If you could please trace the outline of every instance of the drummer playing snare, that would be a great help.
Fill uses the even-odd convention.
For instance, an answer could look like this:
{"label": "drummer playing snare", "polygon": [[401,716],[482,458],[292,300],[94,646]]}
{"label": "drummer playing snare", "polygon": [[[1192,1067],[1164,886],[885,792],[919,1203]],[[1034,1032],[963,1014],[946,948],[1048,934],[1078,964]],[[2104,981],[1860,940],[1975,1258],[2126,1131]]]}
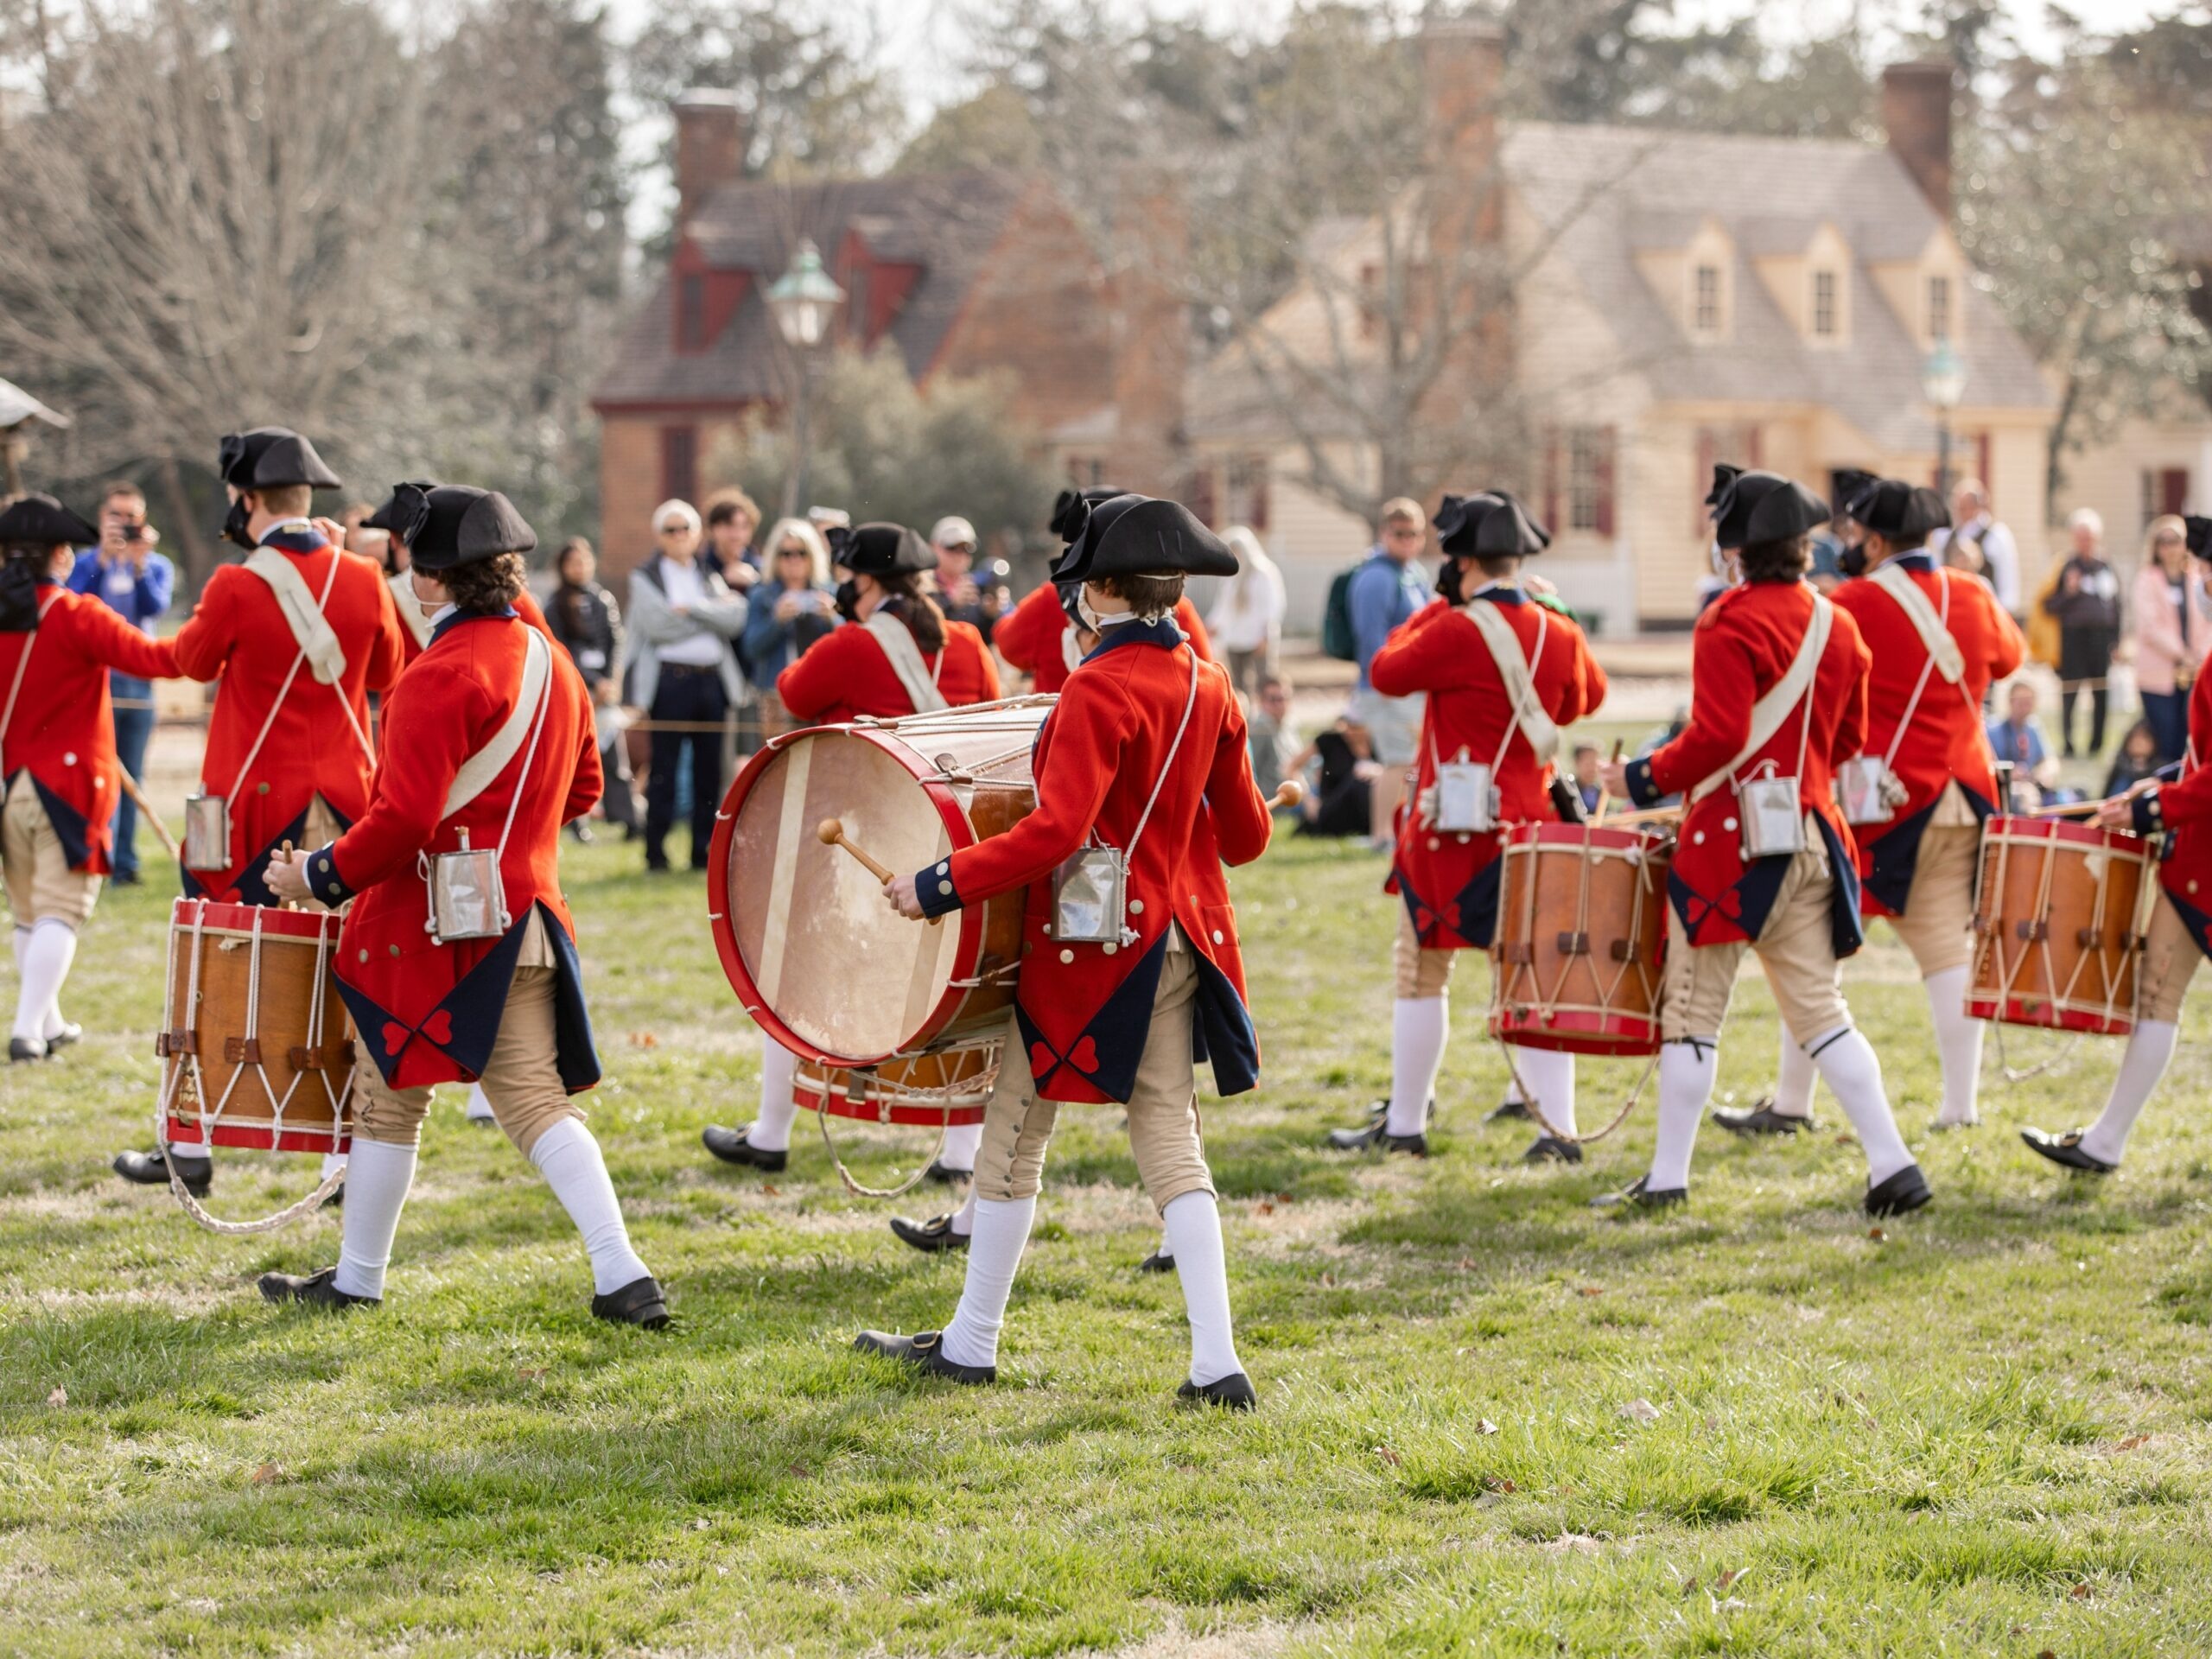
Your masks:
{"label": "drummer playing snare", "polygon": [[[1427,692],[1414,798],[1401,809],[1393,869],[1385,887],[1403,899],[1395,940],[1391,1093],[1362,1127],[1332,1132],[1332,1147],[1427,1154],[1427,1119],[1448,1034],[1446,992],[1457,951],[1491,946],[1497,913],[1501,848],[1515,824],[1560,817],[1548,793],[1560,728],[1596,711],[1607,683],[1576,622],[1534,600],[1519,582],[1522,560],[1543,551],[1550,538],[1510,493],[1445,494],[1434,520],[1446,560],[1437,586],[1444,602],[1431,604],[1390,635],[1368,671],[1375,690],[1390,696]],[[1575,1133],[1573,1056],[1515,1046],[1511,1056],[1517,1081],[1536,1096],[1543,1119],[1570,1136]],[[1528,1161],[1580,1162],[1580,1146],[1543,1131],[1526,1154]]]}
{"label": "drummer playing snare", "polygon": [[[2118,1169],[2131,1130],[2176,1050],[2181,1001],[2202,955],[2212,955],[2212,769],[2203,759],[2212,753],[2212,676],[2199,674],[2190,695],[2189,743],[2183,759],[2125,794],[2103,802],[2091,822],[2101,827],[2165,835],[2169,850],[2158,866],[2162,897],[2152,913],[2138,969],[2138,1016],[2105,1107],[2094,1124],[2056,1135],[2031,1127],[2021,1132],[2030,1147],[2057,1164],[2085,1173],[2107,1173]],[[2206,582],[2212,574],[2212,518],[2190,515],[2184,519],[2187,544],[2193,563],[2193,603],[2202,602]]]}
{"label": "drummer playing snare", "polygon": [[1852,1023],[1840,992],[1836,962],[1862,944],[1853,847],[1832,795],[1836,765],[1863,750],[1870,657],[1854,621],[1807,585],[1808,531],[1829,518],[1827,505],[1783,476],[1722,466],[1709,499],[1719,548],[1737,551],[1745,580],[1708,605],[1694,629],[1692,718],[1683,733],[1645,759],[1606,766],[1607,789],[1643,806],[1683,791],[1688,801],[1669,877],[1669,951],[1662,1006],[1656,1146],[1649,1173],[1598,1203],[1648,1209],[1685,1202],[1694,1141],[1716,1077],[1718,1039],[1744,950],[1757,950],[1786,1023],[1844,1108],[1869,1162],[1866,1211],[1884,1217],[1924,1205],[1929,1189],[1894,1125],[1874,1048]]}
{"label": "drummer playing snare", "polygon": [[1220,1093],[1240,1093],[1257,1082],[1258,1042],[1246,1005],[1236,925],[1221,865],[1249,863],[1267,848],[1271,818],[1250,774],[1243,717],[1222,668],[1198,661],[1171,620],[1186,575],[1235,575],[1235,556],[1185,507],[1173,502],[1125,495],[1092,509],[1052,575],[1081,583],[1084,620],[1102,639],[1071,677],[1036,745],[1036,810],[1014,827],[884,889],[899,913],[919,920],[1027,887],[1030,894],[1015,1008],[976,1169],[976,1214],[963,1297],[948,1326],[912,1337],[863,1331],[855,1345],[963,1383],[992,1382],[1002,1317],[1034,1214],[1044,1157],[1060,1103],[1124,1103],[1138,1170],[1162,1217],[1185,1293],[1192,1352],[1181,1396],[1247,1410],[1255,1399],[1234,1345],[1217,1204],[1200,1140],[1194,1059],[1210,1057]]}

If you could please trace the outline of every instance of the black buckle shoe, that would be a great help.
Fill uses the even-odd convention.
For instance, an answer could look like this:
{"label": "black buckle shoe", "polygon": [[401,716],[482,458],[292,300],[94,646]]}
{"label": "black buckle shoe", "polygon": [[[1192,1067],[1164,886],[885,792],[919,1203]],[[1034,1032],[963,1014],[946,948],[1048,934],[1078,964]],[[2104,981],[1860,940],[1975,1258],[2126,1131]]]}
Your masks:
{"label": "black buckle shoe", "polygon": [[160,1147],[149,1152],[127,1151],[117,1155],[111,1166],[118,1175],[133,1184],[166,1187],[169,1185],[169,1161],[173,1161],[176,1173],[189,1194],[196,1198],[207,1196],[212,1182],[213,1164],[211,1155],[190,1156],[171,1150],[169,1160],[166,1162]]}
{"label": "black buckle shoe", "polygon": [[901,1217],[893,1217],[888,1224],[895,1236],[916,1250],[930,1254],[968,1249],[970,1241],[970,1236],[954,1231],[951,1225],[953,1217],[948,1212],[918,1222]]}
{"label": "black buckle shoe", "polygon": [[1879,1218],[1904,1215],[1929,1204],[1933,1194],[1916,1164],[1905,1166],[1866,1192],[1863,1204],[1866,1214]]}
{"label": "black buckle shoe", "polygon": [[75,1045],[80,1041],[83,1034],[83,1027],[77,1023],[65,1023],[60,1031],[44,1039],[45,1051],[50,1058],[56,1050]]}
{"label": "black buckle shoe", "polygon": [[941,1351],[942,1332],[920,1332],[910,1337],[869,1330],[860,1333],[853,1345],[860,1351],[876,1354],[902,1363],[926,1375],[943,1377],[964,1385],[983,1385],[995,1382],[995,1366],[973,1366],[957,1363],[945,1357]]}
{"label": "black buckle shoe", "polygon": [[1177,1272],[1175,1257],[1165,1249],[1156,1249],[1140,1262],[1138,1271],[1147,1274],[1166,1274]]}
{"label": "black buckle shoe", "polygon": [[48,1046],[41,1040],[12,1036],[10,1041],[10,1060],[11,1064],[42,1061],[48,1058]]}
{"label": "black buckle shoe", "polygon": [[589,1308],[594,1317],[613,1323],[631,1325],[648,1330],[660,1330],[670,1325],[671,1318],[664,1293],[650,1274],[607,1294],[594,1295]]}
{"label": "black buckle shoe", "polygon": [[1652,1189],[1648,1186],[1649,1174],[1637,1178],[1618,1192],[1601,1195],[1591,1201],[1591,1207],[1601,1209],[1615,1208],[1628,1211],[1650,1211],[1686,1205],[1688,1189]]}
{"label": "black buckle shoe", "polygon": [[[1332,1150],[1361,1152],[1376,1149],[1421,1157],[1428,1155],[1425,1132],[1403,1136],[1390,1134],[1387,1128],[1388,1102],[1379,1100],[1371,1105],[1368,1122],[1357,1128],[1329,1130],[1325,1145]],[[1424,1122],[1433,1117],[1434,1102],[1430,1100]]]}
{"label": "black buckle shoe", "polygon": [[340,1312],[357,1306],[378,1306],[381,1298],[355,1296],[340,1290],[334,1286],[335,1265],[304,1277],[270,1273],[260,1276],[257,1288],[265,1300],[275,1304],[290,1303]]}
{"label": "black buckle shoe", "polygon": [[972,1170],[956,1169],[945,1165],[940,1160],[933,1160],[925,1173],[925,1179],[939,1185],[954,1185],[971,1181],[974,1178]]}
{"label": "black buckle shoe", "polygon": [[747,1139],[751,1123],[734,1130],[711,1124],[702,1131],[702,1141],[707,1150],[721,1161],[743,1166],[755,1167],[767,1173],[781,1172],[787,1166],[788,1151],[764,1149],[752,1146]]}
{"label": "black buckle shoe", "polygon": [[2100,1159],[2084,1150],[2081,1143],[2088,1131],[2078,1129],[2055,1135],[2031,1127],[2020,1130],[2022,1139],[2030,1148],[2049,1160],[2077,1172],[2104,1175],[2115,1172],[2120,1165]]}
{"label": "black buckle shoe", "polygon": [[1203,1385],[1186,1380],[1177,1389],[1178,1399],[1239,1412],[1249,1412],[1256,1408],[1256,1395],[1245,1373],[1236,1372]]}
{"label": "black buckle shoe", "polygon": [[1761,1097],[1751,1109],[1742,1110],[1716,1109],[1710,1115],[1713,1122],[1726,1131],[1742,1135],[1796,1135],[1815,1127],[1811,1117],[1781,1114],[1776,1109],[1773,1096]]}
{"label": "black buckle shoe", "polygon": [[1522,1161],[1531,1166],[1554,1162],[1567,1165],[1579,1165],[1584,1161],[1584,1153],[1580,1143],[1563,1140],[1548,1133],[1540,1135],[1523,1154]]}
{"label": "black buckle shoe", "polygon": [[1484,1117],[1485,1125],[1501,1122],[1529,1122],[1534,1121],[1527,1105],[1522,1101],[1508,1098],[1503,1100]]}

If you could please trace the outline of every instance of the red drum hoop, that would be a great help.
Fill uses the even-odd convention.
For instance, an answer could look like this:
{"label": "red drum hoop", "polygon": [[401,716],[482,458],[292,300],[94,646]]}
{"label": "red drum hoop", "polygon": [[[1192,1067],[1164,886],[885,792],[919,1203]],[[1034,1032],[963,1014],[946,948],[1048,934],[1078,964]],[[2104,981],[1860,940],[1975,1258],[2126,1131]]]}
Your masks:
{"label": "red drum hoop", "polygon": [[348,1150],[354,1047],[351,1022],[334,973],[341,919],[333,912],[282,910],[181,897],[174,904],[168,945],[163,1027],[155,1046],[162,1063],[160,1103],[171,1143],[325,1154]]}
{"label": "red drum hoop", "polygon": [[1650,1056],[1661,1042],[1660,1008],[1667,938],[1665,878],[1673,844],[1664,834],[1641,830],[1558,822],[1528,822],[1512,827],[1503,851],[1489,1030],[1497,1040],[1528,1047],[1599,1056]]}
{"label": "red drum hoop", "polygon": [[854,842],[899,874],[925,869],[962,849],[1009,830],[1034,809],[1031,750],[1053,698],[1028,697],[900,718],[807,728],[772,740],[737,773],[719,811],[707,868],[709,918],[721,964],[743,1007],[768,1036],[816,1065],[863,1069],[927,1051],[969,1046],[1001,1034],[1019,964],[1026,894],[1020,890],[961,910],[936,928],[898,918],[882,897],[880,883],[847,850],[821,843],[815,830],[823,818],[838,818]]}
{"label": "red drum hoop", "polygon": [[1984,825],[1974,921],[1975,950],[1967,1004],[1968,1016],[2006,1024],[2101,1035],[2128,1036],[2135,1027],[2138,965],[2158,888],[2154,861],[2144,838],[2126,831],[2095,828],[2054,817],[1992,817]]}
{"label": "red drum hoop", "polygon": [[995,1084],[1001,1046],[996,1043],[952,1049],[887,1062],[869,1072],[801,1063],[795,1079],[794,1096],[801,1108],[861,1122],[923,1127],[957,1127],[981,1123]]}

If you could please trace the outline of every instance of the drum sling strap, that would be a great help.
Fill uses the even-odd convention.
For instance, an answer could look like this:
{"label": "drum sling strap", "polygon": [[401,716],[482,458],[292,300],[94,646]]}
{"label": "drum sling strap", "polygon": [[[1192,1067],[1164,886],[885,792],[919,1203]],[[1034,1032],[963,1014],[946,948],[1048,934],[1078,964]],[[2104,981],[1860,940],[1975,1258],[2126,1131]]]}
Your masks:
{"label": "drum sling strap", "polygon": [[1480,633],[1510,698],[1513,714],[1496,759],[1500,764],[1516,729],[1525,734],[1540,765],[1549,764],[1556,755],[1560,737],[1558,727],[1543,710],[1533,682],[1534,667],[1541,656],[1547,637],[1548,613],[1539,606],[1537,642],[1524,661],[1518,636],[1494,603],[1478,595],[1461,608]]}
{"label": "drum sling strap", "polygon": [[938,686],[946,652],[941,647],[933,670],[925,664],[912,632],[899,617],[879,607],[862,625],[880,645],[918,714],[941,712],[950,706]]}
{"label": "drum sling strap", "polygon": [[1783,677],[1754,702],[1748,739],[1733,760],[1697,784],[1686,799],[1693,806],[1720,789],[1774,737],[1801,698],[1805,702],[1804,725],[1798,759],[1798,775],[1802,777],[1804,758],[1808,743],[1812,707],[1809,691],[1829,634],[1832,618],[1830,601],[1815,593],[1812,617],[1797,651]]}
{"label": "drum sling strap", "polygon": [[504,937],[512,922],[505,901],[501,861],[531,770],[550,702],[551,647],[539,631],[524,624],[525,656],[515,707],[482,748],[469,756],[458,769],[442,807],[441,823],[449,819],[480,796],[509,765],[527,738],[529,743],[497,843],[488,848],[471,849],[463,827],[458,850],[439,854],[418,853],[417,868],[429,891],[426,928],[440,945],[459,939]]}

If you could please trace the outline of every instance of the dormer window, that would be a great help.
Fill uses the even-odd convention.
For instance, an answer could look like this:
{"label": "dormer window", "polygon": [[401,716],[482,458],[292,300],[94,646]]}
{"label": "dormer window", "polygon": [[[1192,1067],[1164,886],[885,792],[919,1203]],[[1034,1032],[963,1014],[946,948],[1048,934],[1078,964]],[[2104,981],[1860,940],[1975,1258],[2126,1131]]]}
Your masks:
{"label": "dormer window", "polygon": [[1945,273],[1929,276],[1926,286],[1926,334],[1930,343],[1949,340],[1953,337],[1952,283],[1950,276]]}
{"label": "dormer window", "polygon": [[1832,269],[1814,271],[1812,277],[1810,331],[1815,339],[1834,340],[1840,333],[1838,276]]}
{"label": "dormer window", "polygon": [[1718,335],[1721,327],[1721,272],[1718,264],[1700,264],[1694,268],[1693,283],[1692,327],[1700,335]]}

